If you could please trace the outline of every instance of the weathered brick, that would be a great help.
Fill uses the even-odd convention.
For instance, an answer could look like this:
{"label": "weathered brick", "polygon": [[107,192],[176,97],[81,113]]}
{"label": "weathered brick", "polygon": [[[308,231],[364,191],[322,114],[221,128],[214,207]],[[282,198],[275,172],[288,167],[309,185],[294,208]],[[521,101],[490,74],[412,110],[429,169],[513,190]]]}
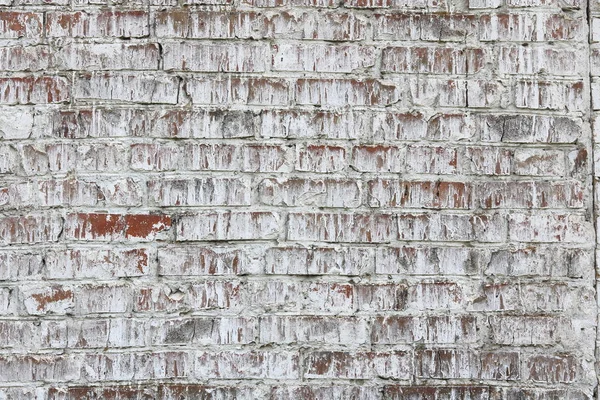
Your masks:
{"label": "weathered brick", "polygon": [[311,275],[361,275],[372,272],[374,268],[374,260],[371,250],[364,248],[356,248],[352,247],[344,248],[310,248],[310,249],[299,247],[278,247],[268,249],[265,253],[265,273],[270,274]]}
{"label": "weathered brick", "polygon": [[291,178],[287,179],[266,179],[261,182],[259,188],[259,196],[263,204],[282,206],[299,206],[314,205],[322,207],[345,208],[353,208],[361,205],[360,196],[360,187],[357,181],[349,180],[336,180],[332,179],[312,180],[307,180],[299,178]]}
{"label": "weathered brick", "polygon": [[4,39],[31,38],[40,38],[43,32],[43,14],[38,12],[16,11],[3,10],[0,14],[0,37]]}
{"label": "weathered brick", "polygon": [[240,151],[238,147],[230,144],[202,144],[188,143],[180,145],[173,143],[152,143],[148,144],[134,144],[131,148],[131,167],[136,170],[157,171],[165,171],[183,169],[199,171],[202,170],[225,171],[239,170],[240,166]]}
{"label": "weathered brick", "polygon": [[12,208],[31,207],[39,208],[44,207],[69,206],[94,206],[98,203],[99,197],[98,187],[95,183],[75,180],[41,180],[19,183],[13,183],[5,187],[0,187],[0,204],[8,209]]}
{"label": "weathered brick", "polygon": [[435,214],[401,214],[397,216],[399,237],[402,240],[458,241],[501,242],[505,242],[507,235],[507,222],[503,215],[499,214]]}
{"label": "weathered brick", "polygon": [[248,145],[243,148],[243,165],[242,167],[245,172],[287,172],[291,170],[293,165],[293,147],[289,146],[271,145]]}
{"label": "weathered brick", "polygon": [[399,73],[409,73],[450,74],[476,74],[485,64],[484,52],[480,49],[470,49],[431,47],[388,47],[383,50],[382,57],[382,64],[381,68],[382,72]]}
{"label": "weathered brick", "polygon": [[42,275],[48,279],[78,279],[87,278],[104,279],[143,276],[149,273],[152,253],[148,248],[121,249],[106,249],[78,248],[58,251],[49,251],[44,259],[45,267]]}
{"label": "weathered brick", "polygon": [[524,374],[527,379],[535,382],[558,383],[570,383],[576,380],[578,376],[579,363],[576,358],[571,355],[538,355],[527,358]]}
{"label": "weathered brick", "polygon": [[172,43],[171,42],[163,44],[163,61],[165,70],[174,70],[208,72],[265,72],[268,61],[268,47],[265,45],[254,45],[250,46],[246,43],[237,45],[227,44],[205,44],[193,42],[182,42]]}
{"label": "weathered brick", "polygon": [[403,172],[406,157],[406,149],[396,146],[373,145],[371,146],[357,146],[353,147],[351,157],[351,167],[356,170],[362,172],[391,172],[396,173]]}
{"label": "weathered brick", "polygon": [[258,334],[258,326],[257,319],[232,317],[213,318],[202,317],[198,318],[189,318],[179,319],[157,320],[152,323],[152,343],[156,345],[179,345],[191,343],[202,345],[209,345],[246,344],[254,342]]}
{"label": "weathered brick", "polygon": [[263,282],[253,281],[248,290],[249,296],[245,301],[252,307],[266,312],[285,311],[292,311],[297,313],[301,311],[313,313],[352,313],[355,309],[355,297],[354,286],[348,283],[308,282],[302,282],[271,279]]}
{"label": "weathered brick", "polygon": [[505,148],[489,147],[467,147],[464,152],[464,156],[465,160],[464,164],[465,172],[480,175],[510,175],[512,172],[513,151]]}
{"label": "weathered brick", "polygon": [[176,247],[166,247],[158,250],[158,274],[162,276],[191,276],[214,275],[232,275],[241,274],[244,270],[246,262],[246,258],[240,249],[223,247],[196,247],[192,249]]}
{"label": "weathered brick", "polygon": [[478,200],[478,205],[482,208],[525,208],[529,209],[534,208],[578,208],[583,207],[584,195],[580,183],[575,181],[556,183],[529,181],[522,181],[518,182],[487,182],[481,183],[476,186],[475,196]]}
{"label": "weathered brick", "polygon": [[586,275],[590,265],[592,256],[592,252],[580,249],[575,249],[559,248],[554,245],[548,248],[542,247],[532,247],[532,246],[510,250],[497,250],[492,252],[489,260],[485,266],[485,273],[488,275],[511,276],[532,276],[563,277],[580,278]]}
{"label": "weathered brick", "polygon": [[259,339],[261,343],[283,343],[287,344],[296,343],[305,343],[315,344],[334,343],[344,345],[358,345],[366,343],[368,339],[368,326],[366,320],[353,317],[293,316],[267,316],[260,319],[260,334]]}
{"label": "weathered brick", "polygon": [[0,378],[0,382],[35,382],[41,380],[48,382],[62,382],[79,379],[80,375],[80,368],[82,364],[80,357],[73,355],[63,355],[48,354],[44,355],[9,355],[0,357],[0,368],[3,372]]}
{"label": "weathered brick", "polygon": [[580,123],[576,120],[565,117],[558,116],[534,115],[524,115],[485,115],[481,117],[482,135],[482,139],[486,141],[497,142],[534,143],[568,143],[576,141],[582,135]]}
{"label": "weathered brick", "polygon": [[27,104],[45,104],[64,103],[70,101],[71,97],[71,85],[68,79],[60,76],[27,76],[23,77],[0,77],[0,104],[22,105]]}
{"label": "weathered brick", "polygon": [[336,146],[331,146],[315,144],[310,144],[303,147],[298,147],[298,152],[296,164],[296,170],[301,171],[306,171],[322,173],[338,172],[346,168],[346,151],[344,147]]}
{"label": "weathered brick", "polygon": [[376,252],[376,256],[375,271],[379,274],[393,274],[430,275],[470,275],[478,273],[478,264],[479,254],[474,250],[455,247],[414,247],[404,246],[402,247],[380,247]]}
{"label": "weathered brick", "polygon": [[272,69],[279,71],[333,72],[344,72],[348,73],[357,70],[372,67],[375,63],[375,50],[371,47],[348,45],[341,46],[321,45],[309,45],[281,44],[273,46]]}
{"label": "weathered brick", "polygon": [[429,317],[412,317],[387,316],[383,317],[377,317],[371,329],[371,342],[381,344],[411,343],[420,342],[433,344],[454,343],[471,343],[475,341],[477,337],[475,318],[466,316],[458,317],[441,316]]}
{"label": "weathered brick", "polygon": [[357,80],[355,79],[308,79],[302,78],[297,80],[295,87],[295,96],[297,104],[331,106],[343,106],[347,104],[358,106],[384,106],[393,104],[400,100],[400,95],[395,85],[374,79]]}
{"label": "weathered brick", "polygon": [[402,351],[398,351],[386,353],[380,352],[358,352],[354,353],[346,352],[322,351],[308,354],[304,376],[309,379],[367,379],[375,377],[380,377],[390,379],[408,379],[411,372],[410,353]]}
{"label": "weathered brick", "polygon": [[152,180],[148,181],[148,192],[150,200],[155,204],[161,207],[178,206],[224,206],[251,205],[251,192],[248,180],[221,178],[197,178],[195,179],[168,179]]}
{"label": "weathered brick", "polygon": [[479,39],[483,41],[522,41],[526,42],[547,41],[561,41],[581,39],[582,35],[581,24],[581,19],[577,18],[569,18],[559,14],[527,13],[511,13],[507,14],[492,14],[479,17]]}
{"label": "weathered brick", "polygon": [[58,214],[32,214],[21,216],[5,216],[0,219],[0,243],[4,245],[13,244],[28,244],[57,242],[61,236],[63,229],[63,220]]}
{"label": "weathered brick", "polygon": [[225,351],[217,353],[209,352],[198,352],[195,356],[195,376],[200,379],[246,379],[250,378],[259,379],[297,379],[300,373],[299,356],[297,353],[288,351],[284,352],[260,351],[243,352],[235,351]]}
{"label": "weathered brick", "polygon": [[371,207],[391,207],[414,208],[428,208],[443,209],[448,208],[463,209],[467,209],[471,207],[471,187],[469,183],[458,182],[404,181],[379,179],[368,182],[368,202]]}
{"label": "weathered brick", "polygon": [[64,11],[52,11],[47,13],[45,30],[47,37],[111,37],[134,38],[144,37],[149,35],[149,16],[146,11],[138,10],[124,10],[122,11],[104,11],[94,12],[76,11],[72,12]]}
{"label": "weathered brick", "polygon": [[407,148],[406,161],[406,166],[407,172],[417,173],[446,174],[452,174],[456,172],[458,161],[458,154],[456,148],[448,147],[435,147],[411,145]]}
{"label": "weathered brick", "polygon": [[265,138],[317,138],[321,137],[335,139],[356,139],[364,136],[370,127],[370,116],[363,112],[351,112],[320,111],[314,112],[297,110],[264,110],[261,114],[261,136]]}
{"label": "weathered brick", "polygon": [[584,107],[583,90],[583,82],[568,82],[544,81],[533,81],[524,80],[516,82],[515,93],[515,104],[516,108],[533,109],[557,110],[564,111],[582,111]]}
{"label": "weathered brick", "polygon": [[132,287],[127,284],[122,284],[110,284],[88,285],[82,286],[76,289],[75,302],[75,312],[80,315],[86,315],[92,313],[122,313],[131,311],[132,307]]}
{"label": "weathered brick", "polygon": [[[158,68],[160,55],[158,44],[131,44],[109,43],[105,44],[73,43],[63,47],[54,55],[57,59],[57,65],[60,69],[67,70],[89,71],[94,70],[154,70]],[[117,85],[117,82],[110,82],[107,84]]]}
{"label": "weathered brick", "polygon": [[577,214],[542,214],[534,215],[522,213],[512,213],[509,217],[509,235],[510,239],[518,242],[556,242],[579,243],[589,242],[593,234],[592,232],[593,228],[591,222],[587,221],[584,215]]}
{"label": "weathered brick", "polygon": [[597,184],[600,178],[600,19],[600,0],[341,0],[0,0],[0,221],[0,400],[145,399],[576,400],[591,400],[596,389],[597,293]]}
{"label": "weathered brick", "polygon": [[28,315],[62,314],[71,313],[74,308],[74,292],[72,288],[58,285],[53,286],[31,287],[24,287],[20,289],[21,295],[23,298],[23,304]]}
{"label": "weathered brick", "polygon": [[115,381],[132,381],[175,378],[181,378],[189,376],[191,367],[191,361],[187,353],[171,351],[173,352],[129,353],[86,355],[82,362],[82,376],[86,381],[93,382],[101,382],[106,380]]}
{"label": "weathered brick", "polygon": [[230,212],[208,212],[192,214],[186,214],[177,218],[175,233],[176,241],[204,241],[251,240],[270,239],[279,237],[280,223],[280,218],[277,214],[270,212]]}
{"label": "weathered brick", "polygon": [[177,104],[179,94],[178,92],[179,82],[175,77],[163,75],[158,75],[146,73],[120,73],[96,72],[94,73],[86,73],[77,75],[75,85],[73,97],[79,101],[113,101],[129,103],[150,103]]}
{"label": "weathered brick", "polygon": [[0,68],[4,71],[29,71],[34,72],[47,70],[54,66],[52,55],[52,49],[48,46],[18,46],[4,47],[0,48]]}
{"label": "weathered brick", "polygon": [[185,82],[184,90],[194,104],[220,105],[231,104],[266,105],[286,105],[289,101],[289,93],[288,84],[284,79],[268,78],[250,78],[206,76],[191,78]]}
{"label": "weathered brick", "polygon": [[287,240],[337,242],[352,242],[375,243],[388,242],[395,239],[397,234],[397,228],[394,217],[389,214],[357,214],[305,213],[289,213]]}
{"label": "weathered brick", "polygon": [[416,356],[417,360],[417,376],[425,378],[451,379],[456,378],[500,380],[507,380],[512,381],[519,378],[519,354],[515,352],[508,352],[504,353],[494,352],[485,352],[477,353],[465,350],[444,349],[418,351]]}
{"label": "weathered brick", "polygon": [[542,72],[552,75],[577,76],[579,72],[576,65],[581,62],[579,53],[575,51],[556,50],[551,48],[535,48],[519,46],[520,47],[503,47],[499,49],[499,58],[498,63],[500,72],[505,74],[526,75],[533,75]]}

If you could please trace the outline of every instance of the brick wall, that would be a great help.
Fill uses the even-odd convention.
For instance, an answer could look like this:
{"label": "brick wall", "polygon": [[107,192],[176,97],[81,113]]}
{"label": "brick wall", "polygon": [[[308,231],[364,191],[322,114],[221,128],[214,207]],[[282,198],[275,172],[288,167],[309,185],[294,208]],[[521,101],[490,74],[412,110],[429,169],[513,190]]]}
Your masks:
{"label": "brick wall", "polygon": [[600,177],[600,116],[600,1],[573,0],[0,0],[0,399],[144,399],[585,400],[595,398],[596,372],[595,210],[593,176]]}

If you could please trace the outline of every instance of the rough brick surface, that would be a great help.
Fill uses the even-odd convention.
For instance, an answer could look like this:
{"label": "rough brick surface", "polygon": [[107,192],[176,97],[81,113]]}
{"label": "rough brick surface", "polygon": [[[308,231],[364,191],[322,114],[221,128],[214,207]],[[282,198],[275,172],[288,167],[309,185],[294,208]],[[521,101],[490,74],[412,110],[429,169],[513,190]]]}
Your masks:
{"label": "rough brick surface", "polygon": [[597,272],[600,178],[600,0],[0,0],[0,399],[174,399],[537,400],[591,400],[597,398]]}

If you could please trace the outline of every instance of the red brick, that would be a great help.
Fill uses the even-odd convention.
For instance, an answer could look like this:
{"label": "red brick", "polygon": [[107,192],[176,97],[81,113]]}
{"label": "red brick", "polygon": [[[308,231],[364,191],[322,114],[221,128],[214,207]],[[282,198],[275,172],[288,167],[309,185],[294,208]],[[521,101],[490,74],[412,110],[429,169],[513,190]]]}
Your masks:
{"label": "red brick", "polygon": [[41,37],[43,30],[43,14],[23,11],[13,11],[3,10],[0,14],[0,37],[5,39],[30,38],[37,38]]}
{"label": "red brick", "polygon": [[170,228],[171,224],[171,218],[167,216],[143,214],[132,214],[122,215],[120,214],[81,213],[77,214],[69,214],[66,223],[66,235],[69,239],[76,240],[119,240],[130,239],[153,240],[161,232]]}

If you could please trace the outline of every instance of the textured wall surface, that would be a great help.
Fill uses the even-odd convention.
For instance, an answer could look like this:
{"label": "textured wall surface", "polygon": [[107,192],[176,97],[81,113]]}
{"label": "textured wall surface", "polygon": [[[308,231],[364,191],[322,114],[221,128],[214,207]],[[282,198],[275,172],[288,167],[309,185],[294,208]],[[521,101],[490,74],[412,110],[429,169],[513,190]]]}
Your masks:
{"label": "textured wall surface", "polygon": [[0,399],[125,399],[590,400],[596,394],[596,306],[594,173],[600,175],[600,117],[600,27],[600,1],[575,0],[0,0]]}

